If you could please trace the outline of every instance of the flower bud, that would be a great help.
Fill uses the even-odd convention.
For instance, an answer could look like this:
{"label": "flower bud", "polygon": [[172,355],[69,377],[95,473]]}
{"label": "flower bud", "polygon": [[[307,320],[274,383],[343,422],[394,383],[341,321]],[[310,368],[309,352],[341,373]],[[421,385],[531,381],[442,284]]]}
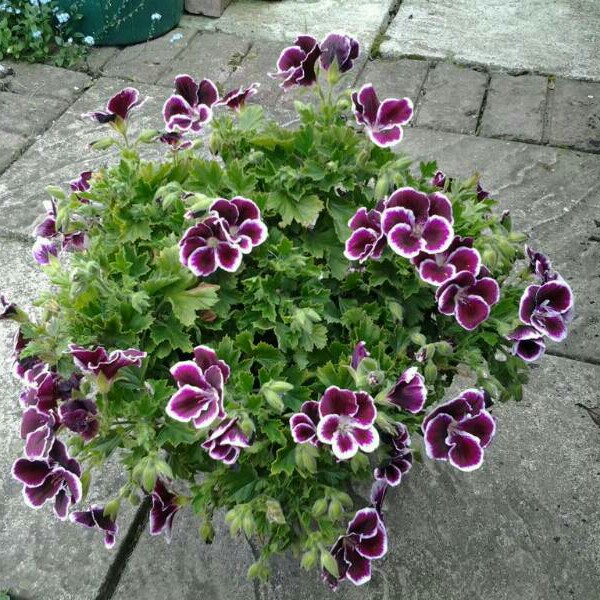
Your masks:
{"label": "flower bud", "polygon": [[301,563],[301,567],[305,570],[309,570],[313,568],[316,563],[318,554],[317,549],[313,548],[302,555]]}
{"label": "flower bud", "polygon": [[433,383],[437,379],[438,371],[437,367],[433,361],[428,361],[424,368],[424,375],[427,383]]}
{"label": "flower bud", "polygon": [[317,518],[323,515],[327,510],[328,504],[326,498],[321,498],[314,502],[311,513],[313,517]]}
{"label": "flower bud", "polygon": [[280,503],[276,500],[266,500],[266,517],[269,522],[274,523],[281,524],[285,524],[286,522],[285,516],[281,507]]}
{"label": "flower bud", "polygon": [[208,521],[204,521],[202,525],[200,526],[199,531],[200,536],[203,542],[207,544],[212,544],[215,536],[215,532],[212,523]]}
{"label": "flower bud", "polygon": [[343,507],[340,501],[336,499],[332,499],[329,505],[328,512],[328,516],[332,521],[336,521],[340,519],[343,515],[344,511]]}
{"label": "flower bud", "polygon": [[326,570],[330,573],[335,577],[339,577],[339,571],[337,563],[331,553],[325,550],[321,550],[321,567]]}
{"label": "flower bud", "polygon": [[507,231],[511,231],[512,229],[512,219],[509,210],[505,210],[502,214],[500,219],[500,223]]}
{"label": "flower bud", "polygon": [[156,483],[157,475],[154,465],[148,462],[142,473],[142,484],[145,491],[149,493],[152,491]]}
{"label": "flower bud", "polygon": [[120,505],[120,499],[113,499],[106,504],[104,508],[104,516],[111,518],[113,521],[116,520],[119,511]]}

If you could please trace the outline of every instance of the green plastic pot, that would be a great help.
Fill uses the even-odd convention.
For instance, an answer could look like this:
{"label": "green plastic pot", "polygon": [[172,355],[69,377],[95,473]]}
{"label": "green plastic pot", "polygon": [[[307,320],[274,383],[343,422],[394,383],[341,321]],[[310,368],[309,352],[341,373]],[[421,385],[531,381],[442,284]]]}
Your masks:
{"label": "green plastic pot", "polygon": [[[91,36],[94,40],[95,45],[128,45],[146,41],[164,34],[178,25],[183,13],[184,0],[59,0],[58,3],[62,9],[69,13],[82,15],[82,19],[77,24],[77,30],[86,36]],[[159,14],[161,19],[151,19],[154,14]]]}

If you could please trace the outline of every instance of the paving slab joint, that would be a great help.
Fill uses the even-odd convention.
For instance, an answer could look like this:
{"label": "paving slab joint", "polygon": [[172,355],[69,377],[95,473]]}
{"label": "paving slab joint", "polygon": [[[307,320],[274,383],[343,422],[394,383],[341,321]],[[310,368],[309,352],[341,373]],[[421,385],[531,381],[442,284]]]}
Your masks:
{"label": "paving slab joint", "polygon": [[569,353],[566,353],[559,350],[552,349],[546,352],[547,355],[570,360],[584,364],[588,364],[596,366],[600,366],[600,359],[593,357],[589,356],[581,357],[575,357]]}
{"label": "paving slab joint", "polygon": [[150,498],[146,497],[138,509],[125,537],[119,547],[116,555],[106,574],[105,578],[101,585],[95,600],[110,600],[114,596],[121,578],[127,566],[129,560],[141,536],[147,525],[148,521],[151,503]]}
{"label": "paving slab joint", "polygon": [[543,122],[541,144],[547,145],[549,141],[551,122],[551,112],[553,104],[555,84],[555,76],[548,76],[547,83]]}
{"label": "paving slab joint", "polygon": [[375,37],[370,48],[368,50],[368,55],[370,59],[380,58],[380,54],[379,50],[380,46],[386,39],[386,33],[392,22],[398,13],[403,0],[394,0],[391,5],[386,16],[383,20]]}
{"label": "paving slab joint", "polygon": [[482,101],[478,115],[477,120],[475,131],[475,135],[479,136],[484,112],[486,108],[491,84],[491,75],[488,71],[484,71],[487,78],[486,85]]}

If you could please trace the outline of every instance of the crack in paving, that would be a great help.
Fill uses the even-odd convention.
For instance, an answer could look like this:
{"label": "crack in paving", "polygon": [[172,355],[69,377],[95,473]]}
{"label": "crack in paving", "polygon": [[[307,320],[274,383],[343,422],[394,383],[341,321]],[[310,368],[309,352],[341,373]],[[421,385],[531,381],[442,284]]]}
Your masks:
{"label": "crack in paving", "polygon": [[150,498],[146,497],[138,509],[125,537],[119,547],[117,553],[106,574],[103,582],[101,585],[95,600],[111,600],[117,589],[122,576],[126,569],[130,558],[134,551],[147,524],[151,505]]}

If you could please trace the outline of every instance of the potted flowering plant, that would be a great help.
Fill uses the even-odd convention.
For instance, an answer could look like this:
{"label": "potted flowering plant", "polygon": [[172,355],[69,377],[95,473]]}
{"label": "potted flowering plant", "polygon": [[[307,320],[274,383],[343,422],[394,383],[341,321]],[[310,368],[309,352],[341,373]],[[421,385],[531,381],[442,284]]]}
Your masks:
{"label": "potted flowering plant", "polygon": [[[193,510],[201,520],[200,535],[208,542],[214,537],[212,518],[222,508],[232,533],[254,538],[261,547],[260,557],[249,569],[249,577],[267,577],[269,556],[291,549],[306,570],[318,566],[326,582],[334,588],[344,579],[360,586],[371,578],[371,563],[388,551],[383,500],[423,455],[467,472],[479,468],[497,430],[491,403],[520,398],[529,363],[543,356],[546,340],[564,340],[573,307],[572,290],[542,253],[522,248],[525,236],[511,230],[510,214],[493,211],[497,204],[474,178],[463,182],[443,175],[433,162],[413,167],[409,158],[392,152],[413,112],[410,99],[379,99],[372,85],[338,92],[359,53],[358,43],[346,35],[330,34],[321,43],[305,34],[282,52],[273,74],[287,92],[302,88],[314,93],[315,101],[294,103],[300,119],[296,128],[283,128],[266,118],[260,106],[246,102],[259,91],[256,84],[220,96],[213,82],[180,75],[163,109],[165,131],[131,132],[134,113],[143,101],[136,89],[126,88],[110,99],[106,108],[87,115],[118,134],[97,140],[95,147],[119,146],[119,164],[75,179],[68,193],[53,187],[46,217],[37,227],[33,254],[53,286],[36,301],[41,311],[35,321],[4,297],[1,317],[16,321],[15,373],[22,381],[24,455],[15,461],[12,474],[22,485],[26,503],[35,508],[52,502],[57,516],[103,532],[107,548],[115,544],[120,503],[151,497],[150,532],[170,538],[179,510]],[[101,506],[85,503],[93,475],[111,455],[120,460],[128,482]],[[447,400],[446,393],[457,372],[473,374],[474,385]],[[165,159],[149,163],[140,158],[141,144],[164,143]],[[370,500],[360,500],[355,486],[371,485]],[[210,153],[198,153],[206,138]],[[210,127],[210,138],[194,136]]]}
{"label": "potted flowering plant", "polygon": [[162,35],[177,26],[183,14],[184,0],[58,0],[58,5],[67,15],[76,14],[80,17],[77,23],[77,28],[89,45],[128,45],[146,41]]}

